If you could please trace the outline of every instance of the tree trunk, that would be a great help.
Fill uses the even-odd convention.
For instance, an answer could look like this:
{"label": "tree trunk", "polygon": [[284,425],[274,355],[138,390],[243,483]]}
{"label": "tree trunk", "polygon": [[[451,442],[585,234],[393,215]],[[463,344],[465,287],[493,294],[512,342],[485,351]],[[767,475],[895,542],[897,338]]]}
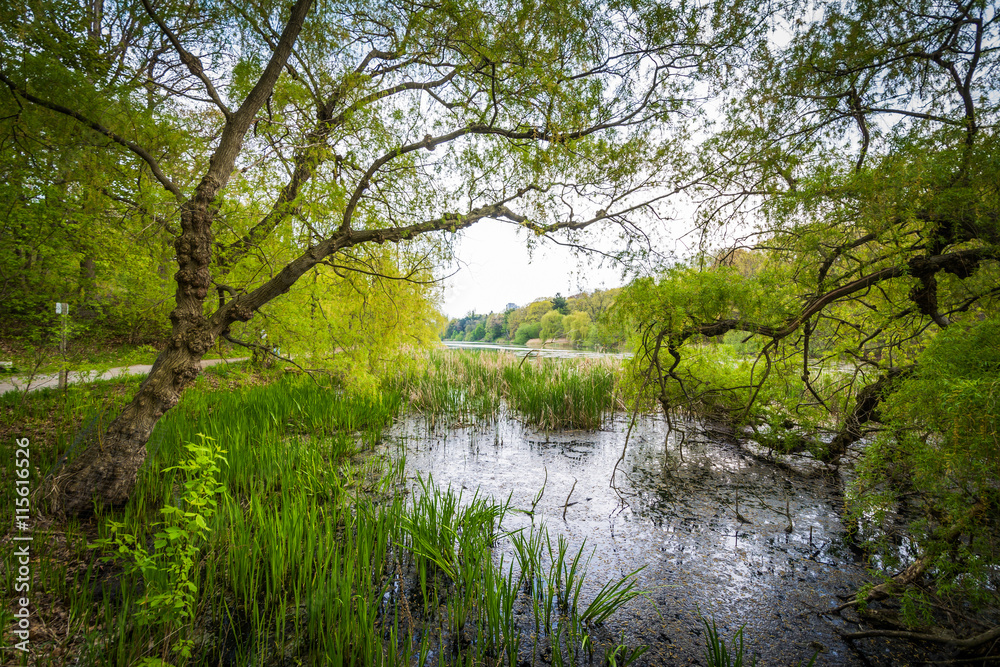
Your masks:
{"label": "tree trunk", "polygon": [[182,233],[174,243],[179,270],[174,276],[177,282],[176,305],[171,313],[172,335],[168,344],[158,357],[136,395],[105,431],[88,443],[86,448],[53,477],[49,495],[55,512],[83,517],[93,512],[95,502],[120,508],[127,501],[136,483],[138,471],[146,458],[146,443],[159,418],[177,404],[184,389],[192,383],[200,371],[200,361],[219,333],[203,315],[204,303],[209,289],[213,212],[208,201],[197,197],[183,205],[181,216]]}
{"label": "tree trunk", "polygon": [[837,462],[847,451],[848,447],[864,436],[864,425],[873,420],[878,420],[880,416],[879,407],[893,392],[898,381],[913,371],[913,365],[904,367],[893,367],[871,384],[864,387],[857,394],[855,407],[846,419],[841,429],[829,444],[822,460],[828,463]]}
{"label": "tree trunk", "polygon": [[58,471],[51,481],[52,509],[60,514],[86,516],[94,512],[95,502],[115,507],[122,507],[129,498],[136,483],[138,471],[146,459],[146,443],[155,425],[163,414],[177,403],[183,389],[193,381],[200,369],[199,360],[184,346],[167,348],[160,354],[148,376],[133,399],[103,433],[99,432],[87,445],[86,449]]}
{"label": "tree trunk", "polygon": [[[180,209],[181,232],[174,244],[177,265],[175,307],[171,313],[172,337],[135,397],[103,434],[87,445],[86,449],[46,483],[43,491],[58,512],[85,516],[93,510],[94,502],[118,506],[128,501],[146,454],[145,445],[158,419],[178,402],[181,393],[198,375],[201,357],[234,320],[249,320],[255,310],[277,294],[273,289],[262,289],[259,302],[248,306],[228,304],[208,320],[204,315],[205,300],[211,283],[212,233],[216,197],[227,184],[243,146],[243,140],[254,119],[272,93],[314,0],[297,0],[289,9],[289,18],[259,79],[236,111],[229,110],[215,94],[199,60],[175,42],[175,48],[192,74],[201,79],[226,120],[206,173],[190,197],[185,200],[181,188],[162,171],[159,164],[145,149],[72,111],[20,91],[22,98],[76,118],[127,148],[147,163],[156,179],[182,203]],[[150,4],[143,2],[150,16],[169,37],[169,30],[154,13]],[[306,268],[296,273],[288,272],[288,284],[280,287],[284,291]],[[13,83],[2,77],[14,91]]]}

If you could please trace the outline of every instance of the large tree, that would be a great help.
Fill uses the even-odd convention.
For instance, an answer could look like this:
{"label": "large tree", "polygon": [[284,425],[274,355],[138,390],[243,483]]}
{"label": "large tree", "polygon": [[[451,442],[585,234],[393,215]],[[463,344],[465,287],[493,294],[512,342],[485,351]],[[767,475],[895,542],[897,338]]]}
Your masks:
{"label": "large tree", "polygon": [[[820,460],[838,463],[860,439],[867,439],[860,482],[853,490],[858,516],[878,517],[904,498],[922,519],[911,527],[920,554],[898,578],[874,589],[872,598],[905,591],[910,601],[926,594],[971,593],[960,603],[937,600],[952,609],[990,598],[1000,554],[992,540],[1000,526],[996,479],[1000,458],[996,437],[996,365],[1000,311],[1000,169],[998,83],[1000,24],[994,3],[974,0],[920,0],[908,3],[856,0],[849,2],[805,2],[794,5],[743,64],[747,85],[726,91],[724,129],[703,145],[706,168],[699,209],[706,234],[725,225],[729,251],[713,250],[655,280],[639,281],[620,302],[638,329],[637,377],[669,413],[693,407],[754,431],[756,439],[782,451],[811,449]],[[690,343],[722,339],[757,356],[721,359]],[[934,631],[923,638],[971,647],[995,641],[999,627],[959,641]]]}
{"label": "large tree", "polygon": [[[152,428],[197,376],[204,352],[310,274],[368,270],[379,253],[366,250],[387,243],[406,244],[419,264],[435,252],[420,237],[452,234],[489,217],[533,233],[578,235],[598,221],[618,230],[627,250],[648,239],[638,231],[653,202],[683,185],[673,179],[684,113],[691,109],[690,75],[704,70],[712,50],[700,41],[699,12],[639,0],[625,3],[443,2],[241,2],[97,1],[89,3],[34,2],[27,13],[4,13],[0,74],[11,125],[74,126],[96,140],[94,149],[137,181],[156,183],[161,194],[133,209],[155,217],[172,238],[175,287],[169,341],[134,398],[101,435],[55,475],[52,497],[61,511],[78,514],[90,512],[94,500],[119,505],[128,499]],[[419,267],[396,270],[396,278],[412,275]],[[728,31],[716,31],[715,42],[731,39]]]}
{"label": "large tree", "polygon": [[[933,332],[995,312],[1000,235],[997,157],[997,60],[995,10],[987,2],[925,2],[904,8],[875,0],[850,3],[801,3],[779,24],[783,38],[761,42],[747,63],[745,89],[727,91],[725,126],[701,147],[706,175],[699,186],[701,223],[708,236],[724,222],[730,250],[702,255],[689,266],[676,268],[657,284],[646,280],[632,291],[630,308],[642,328],[641,357],[651,382],[665,392],[669,384],[685,387],[677,373],[685,341],[737,332],[760,343],[761,363],[757,383],[768,377],[768,366],[780,358],[797,365],[804,391],[820,405],[826,402],[815,382],[823,360],[837,366],[854,359],[859,370],[856,380],[887,378],[900,373]],[[821,455],[835,461],[860,434],[859,424],[848,419],[841,437],[829,443]]]}

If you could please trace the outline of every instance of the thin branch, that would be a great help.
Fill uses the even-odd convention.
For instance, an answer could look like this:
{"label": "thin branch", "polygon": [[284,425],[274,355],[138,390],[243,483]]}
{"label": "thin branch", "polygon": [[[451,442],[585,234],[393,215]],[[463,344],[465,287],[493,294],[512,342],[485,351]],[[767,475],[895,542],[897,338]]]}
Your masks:
{"label": "thin branch", "polygon": [[1000,639],[1000,625],[977,635],[963,639],[947,635],[905,631],[883,630],[873,630],[841,634],[842,638],[849,640],[877,637],[889,637],[920,641],[934,642],[956,647],[965,650],[971,649]]}
{"label": "thin branch", "polygon": [[180,201],[185,198],[179,187],[162,171],[157,160],[146,150],[133,141],[126,139],[105,126],[89,118],[78,112],[56,103],[43,99],[17,87],[15,83],[0,71],[0,81],[7,85],[15,96],[52,111],[71,117],[129,150],[146,162],[154,176],[160,183]]}
{"label": "thin branch", "polygon": [[273,349],[263,345],[243,341],[235,338],[230,333],[223,333],[222,338],[236,345],[250,349],[258,350],[296,367],[305,374],[312,380],[316,382],[310,371],[302,367],[290,358],[284,357],[273,351]]}
{"label": "thin branch", "polygon": [[202,82],[211,100],[220,110],[228,121],[231,117],[232,113],[228,107],[224,104],[211,81],[204,72],[204,68],[199,58],[185,49],[181,44],[178,38],[155,12],[149,0],[141,0],[147,13],[169,40],[179,55],[182,62],[187,66],[188,70]]}

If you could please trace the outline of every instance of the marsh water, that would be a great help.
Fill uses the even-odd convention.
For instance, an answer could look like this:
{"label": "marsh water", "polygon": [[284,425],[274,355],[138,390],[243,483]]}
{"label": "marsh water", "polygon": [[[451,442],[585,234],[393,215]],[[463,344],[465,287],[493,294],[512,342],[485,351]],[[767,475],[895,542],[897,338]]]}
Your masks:
{"label": "marsh water", "polygon": [[[408,478],[431,475],[437,484],[464,490],[465,498],[484,493],[523,512],[507,512],[503,527],[510,531],[543,521],[553,535],[561,534],[591,555],[584,594],[592,596],[603,583],[643,567],[637,579],[648,595],[630,602],[606,623],[602,631],[612,640],[651,646],[638,664],[663,665],[704,664],[705,637],[701,617],[715,620],[721,636],[730,639],[743,625],[746,651],[759,656],[761,665],[805,664],[819,650],[818,665],[893,665],[913,662],[917,657],[907,644],[873,638],[845,644],[837,632],[858,629],[840,616],[825,614],[870,578],[843,541],[843,472],[810,461],[779,465],[749,454],[735,442],[707,434],[694,423],[668,426],[662,418],[650,416],[637,420],[623,454],[628,423],[620,416],[598,431],[540,432],[524,426],[511,416],[486,423],[443,426],[412,418],[397,425],[392,438],[405,457]],[[502,541],[498,547],[510,563],[514,550]]]}

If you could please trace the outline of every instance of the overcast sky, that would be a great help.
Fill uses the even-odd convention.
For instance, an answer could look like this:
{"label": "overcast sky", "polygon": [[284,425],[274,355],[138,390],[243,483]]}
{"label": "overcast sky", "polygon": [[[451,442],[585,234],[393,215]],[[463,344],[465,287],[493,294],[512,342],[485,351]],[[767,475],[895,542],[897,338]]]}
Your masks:
{"label": "overcast sky", "polygon": [[523,306],[539,298],[551,297],[558,292],[567,297],[580,292],[622,286],[621,270],[582,265],[569,249],[550,242],[536,245],[530,255],[524,235],[518,235],[512,225],[491,220],[484,220],[465,231],[458,243],[456,254],[459,263],[451,269],[458,272],[446,281],[442,310],[448,318],[459,318],[474,310],[478,313],[502,312],[508,303]]}

